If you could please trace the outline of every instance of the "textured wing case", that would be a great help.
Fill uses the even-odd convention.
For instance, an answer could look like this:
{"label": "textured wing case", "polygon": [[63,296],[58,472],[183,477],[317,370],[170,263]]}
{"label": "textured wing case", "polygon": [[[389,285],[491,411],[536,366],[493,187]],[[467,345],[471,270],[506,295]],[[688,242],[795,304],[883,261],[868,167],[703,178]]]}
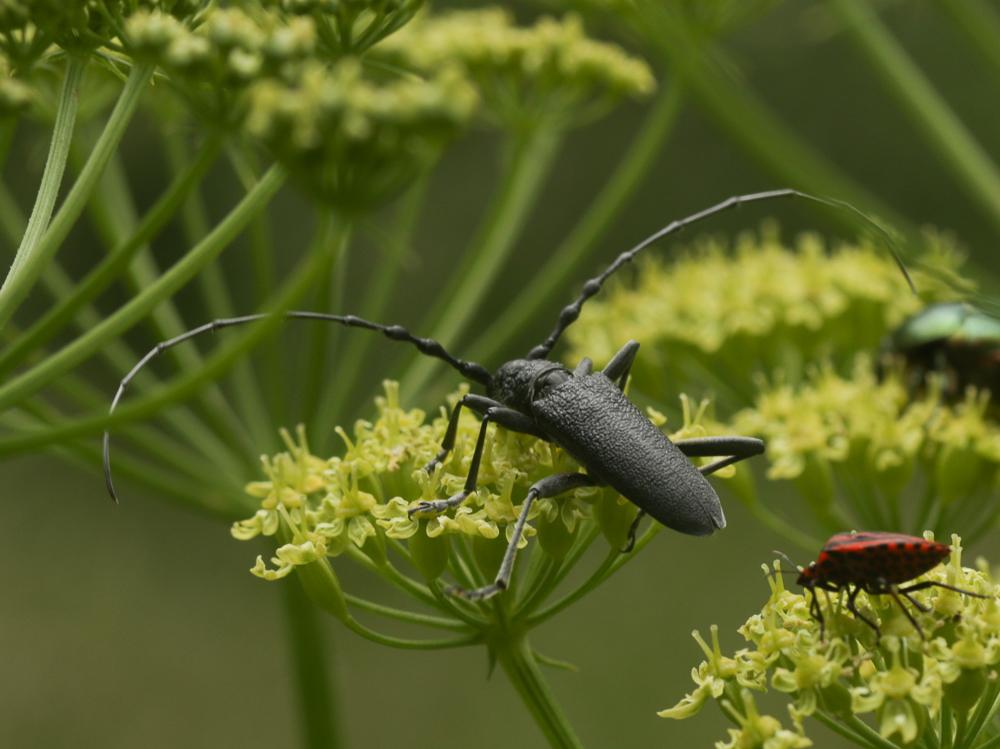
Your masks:
{"label": "textured wing case", "polygon": [[686,534],[706,535],[725,527],[725,519],[717,494],[705,478],[693,465],[624,395],[607,377],[599,372],[590,375],[576,376],[553,388],[532,404],[535,418],[552,439],[586,467],[589,473],[612,487],[664,525]]}

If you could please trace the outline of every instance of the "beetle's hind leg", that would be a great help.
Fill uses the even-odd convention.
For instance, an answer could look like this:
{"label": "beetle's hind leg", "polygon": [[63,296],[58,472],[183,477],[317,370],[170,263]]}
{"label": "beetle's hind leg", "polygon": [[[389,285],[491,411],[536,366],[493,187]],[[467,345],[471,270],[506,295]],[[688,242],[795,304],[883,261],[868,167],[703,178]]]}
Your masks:
{"label": "beetle's hind leg", "polygon": [[[438,514],[463,503],[476,489],[478,474],[483,453],[488,425],[492,421],[512,431],[530,434],[539,438],[546,439],[539,431],[531,418],[515,410],[498,405],[487,407],[482,422],[463,491],[447,499],[420,502],[408,511],[409,516],[420,513]],[[442,452],[446,454],[453,446],[457,429],[458,411],[465,401],[472,396],[466,396],[455,407],[442,447]],[[486,403],[497,403],[489,399],[475,395],[476,401],[464,404],[474,409]],[[432,460],[431,471],[434,464]]]}
{"label": "beetle's hind leg", "polygon": [[763,453],[766,449],[763,441],[756,438],[741,436],[712,436],[679,440],[674,443],[686,457],[705,457],[726,456],[719,460],[698,469],[706,476],[729,465]]}
{"label": "beetle's hind leg", "polygon": [[536,482],[529,488],[495,580],[492,584],[476,589],[470,590],[454,587],[449,590],[452,594],[468,600],[485,600],[505,590],[509,585],[518,548],[531,507],[536,499],[555,496],[572,489],[588,486],[597,486],[601,483],[587,474],[579,473],[562,473],[546,477]]}

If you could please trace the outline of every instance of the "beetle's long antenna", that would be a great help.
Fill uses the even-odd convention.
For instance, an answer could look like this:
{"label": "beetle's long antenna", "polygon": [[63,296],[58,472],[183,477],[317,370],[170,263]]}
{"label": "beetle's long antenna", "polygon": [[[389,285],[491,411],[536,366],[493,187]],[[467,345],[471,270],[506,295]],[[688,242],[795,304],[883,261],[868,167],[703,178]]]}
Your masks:
{"label": "beetle's long antenna", "polygon": [[631,261],[644,249],[655,242],[718,213],[749,203],[788,197],[802,198],[853,213],[878,232],[884,241],[911,289],[916,293],[916,289],[890,232],[874,219],[851,204],[838,199],[812,195],[795,189],[786,188],[731,197],[715,205],[682,219],[676,220],[648,237],[632,248],[618,256],[601,274],[587,281],[577,299],[562,309],[555,327],[545,341],[531,350],[527,355],[527,359],[539,359],[547,357],[564,331],[577,319],[583,306],[588,299],[598,293],[607,279],[623,266]]}
{"label": "beetle's long antenna", "polygon": [[[292,310],[282,314],[289,319],[335,322],[350,327],[357,327],[380,332],[390,339],[413,344],[423,354],[441,359],[457,370],[466,378],[485,386],[491,383],[491,373],[484,367],[476,363],[462,360],[450,355],[439,341],[415,336],[402,326],[378,324],[352,315],[339,315],[316,312]],[[121,381],[111,404],[109,415],[114,412],[130,383],[142,368],[164,351],[201,334],[250,323],[270,317],[272,313],[259,313],[244,316],[214,320],[156,345],[129,371]],[[118,498],[112,479],[110,464],[110,433],[106,430],[103,435],[103,467],[107,491],[117,504]]]}

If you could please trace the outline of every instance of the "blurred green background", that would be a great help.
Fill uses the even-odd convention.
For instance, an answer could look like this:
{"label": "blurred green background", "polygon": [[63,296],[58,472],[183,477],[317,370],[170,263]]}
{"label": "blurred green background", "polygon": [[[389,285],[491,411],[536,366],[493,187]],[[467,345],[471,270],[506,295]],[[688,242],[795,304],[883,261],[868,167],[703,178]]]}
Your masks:
{"label": "blurred green background", "polygon": [[[267,585],[246,572],[258,550],[231,540],[225,523],[213,523],[123,485],[125,503],[113,507],[95,470],[70,467],[49,455],[30,455],[0,463],[0,526],[5,529],[0,561],[9,595],[0,617],[4,677],[0,682],[0,747],[296,746],[299,736],[284,636],[281,585]],[[541,652],[579,665],[579,673],[551,672],[552,685],[585,745],[593,747],[706,746],[723,737],[724,721],[712,705],[691,721],[663,721],[654,715],[691,689],[689,671],[702,657],[689,633],[718,622],[729,649],[741,644],[735,628],[762,603],[768,590],[758,567],[781,542],[730,502],[727,530],[707,539],[664,533],[614,580],[534,634]],[[803,140],[912,222],[952,231],[979,266],[997,272],[996,226],[968,196],[893,99],[823,3],[784,3],[727,39],[737,85],[756,92]],[[330,621],[330,667],[341,702],[342,726],[351,747],[537,747],[544,740],[501,673],[489,679],[482,651],[408,653],[376,648]],[[580,283],[617,253],[661,225],[732,194],[793,185],[752,159],[693,95],[685,97],[679,123],[648,178],[587,265],[568,271],[563,289],[519,336],[510,356],[540,340]],[[468,350],[478,330],[497,318],[597,192],[634,132],[644,108],[635,103],[570,136],[511,264],[456,351]],[[431,207],[421,218],[405,285],[387,321],[416,321],[441,289],[444,270],[469,237],[488,198],[497,158],[492,137],[474,132],[452,149],[431,180]],[[880,3],[885,21],[990,155],[1000,152],[998,77],[934,2]],[[836,234],[836,228],[800,204],[788,201],[731,213],[711,223],[712,234],[752,229],[773,215],[788,235],[808,227]],[[123,153],[135,194],[153,194],[164,178],[142,115],[130,130]],[[5,175],[27,208],[45,159],[46,139],[24,127]],[[302,241],[305,199],[288,187],[274,206],[273,223],[281,241]],[[78,268],[97,252],[85,227],[75,233],[65,257]],[[391,375],[398,350],[375,345],[369,381]],[[232,201],[232,179],[220,173],[204,193],[223,207]],[[346,571],[343,577],[347,590],[360,590],[373,581],[362,572]],[[229,251],[222,264],[232,276],[246,271],[238,251]],[[839,746],[838,740],[818,726],[811,730],[818,746]],[[193,298],[184,314],[192,326],[207,318]],[[996,542],[971,551],[997,556]],[[325,379],[336,388],[336,356]],[[450,373],[441,382],[442,392],[458,383]],[[361,255],[351,274],[367,270]],[[279,335],[293,340],[300,333],[289,328]],[[99,382],[111,397],[116,382]],[[435,408],[437,392],[420,405]],[[136,336],[141,351],[154,341]],[[347,311],[359,304],[348,292]]]}

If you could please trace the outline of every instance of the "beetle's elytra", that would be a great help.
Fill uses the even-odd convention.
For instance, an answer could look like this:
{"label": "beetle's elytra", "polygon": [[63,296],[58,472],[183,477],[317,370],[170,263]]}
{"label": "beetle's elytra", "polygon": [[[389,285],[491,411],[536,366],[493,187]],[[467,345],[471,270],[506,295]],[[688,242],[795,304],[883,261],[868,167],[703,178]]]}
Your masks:
{"label": "beetle's elytra", "polygon": [[903,534],[887,532],[853,532],[835,534],[825,543],[816,560],[802,570],[796,582],[811,593],[810,612],[824,630],[825,623],[816,593],[817,588],[832,592],[847,591],[847,609],[879,635],[880,630],[877,624],[857,609],[856,600],[861,590],[871,595],[891,595],[921,636],[923,632],[919,624],[903,603],[903,597],[919,610],[926,611],[926,607],[912,597],[911,593],[931,587],[940,587],[975,597],[985,598],[985,596],[935,581],[922,581],[906,587],[900,585],[916,578],[934,568],[951,553],[949,545]]}
{"label": "beetle's elytra", "polygon": [[[484,599],[508,587],[517,548],[532,504],[538,497],[550,497],[581,486],[609,485],[640,508],[625,551],[631,548],[639,521],[644,514],[682,533],[705,536],[726,525],[719,498],[704,476],[723,467],[763,452],[764,446],[759,439],[737,436],[694,439],[672,443],[622,393],[640,344],[629,340],[603,369],[595,372],[589,359],[583,359],[573,371],[547,359],[563,332],[577,319],[584,304],[601,289],[607,279],[653,243],[720,212],[740,205],[793,196],[850,212],[882,235],[908,282],[910,278],[886,231],[878,223],[844,201],[814,196],[790,188],[737,196],[671,223],[616,258],[603,272],[585,283],[579,296],[562,310],[550,335],[521,358],[502,365],[493,374],[484,366],[454,357],[437,341],[416,336],[400,325],[384,325],[354,316],[302,311],[285,312],[288,319],[324,321],[379,332],[393,340],[409,343],[426,355],[443,360],[466,378],[486,387],[486,395],[468,394],[453,408],[439,454],[426,467],[431,471],[453,449],[461,408],[469,408],[484,417],[463,491],[450,498],[419,502],[410,513],[439,513],[461,504],[474,490],[490,421],[511,430],[532,435],[563,447],[586,469],[586,473],[561,473],[540,480],[529,488],[494,584],[472,591],[454,591],[465,598]],[[154,347],[121,381],[110,406],[112,413],[138,371],[163,351],[203,333],[261,320],[268,315],[256,314],[210,322]],[[110,495],[118,501],[111,477],[109,435],[105,431],[103,445],[105,480]],[[698,469],[687,458],[695,456],[720,458]]]}

